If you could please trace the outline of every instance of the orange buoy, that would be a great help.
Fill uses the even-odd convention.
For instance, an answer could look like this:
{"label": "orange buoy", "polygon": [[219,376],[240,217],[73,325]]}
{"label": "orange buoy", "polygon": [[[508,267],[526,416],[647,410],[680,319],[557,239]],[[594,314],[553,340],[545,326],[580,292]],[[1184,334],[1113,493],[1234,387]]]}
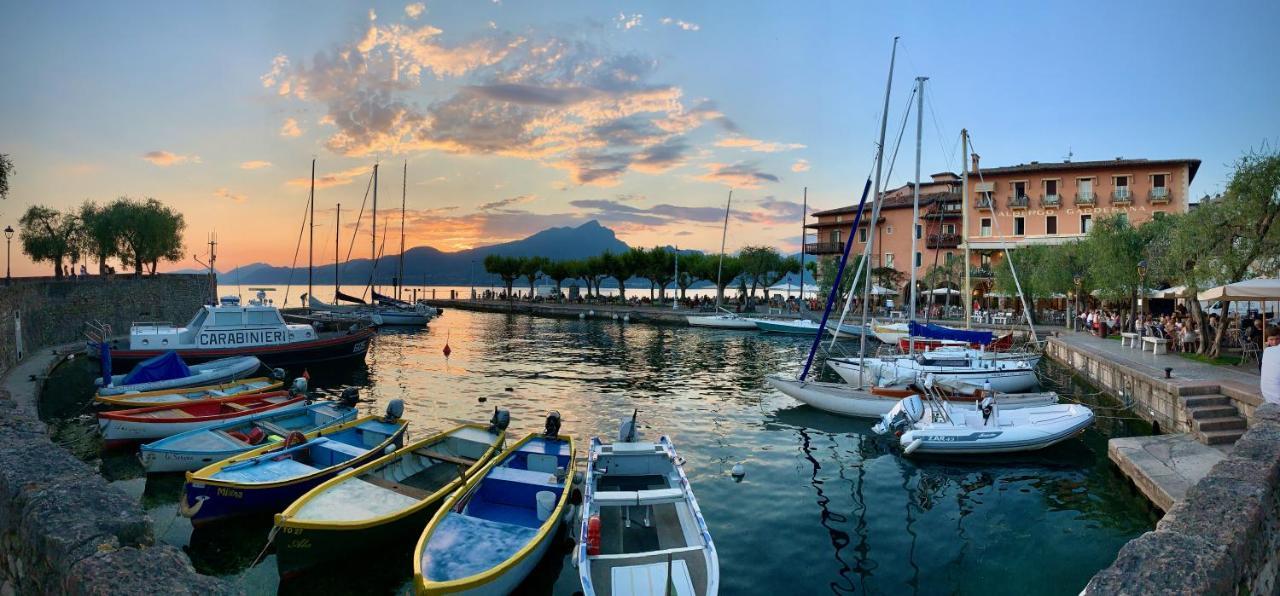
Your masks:
{"label": "orange buoy", "polygon": [[443,353],[446,358],[448,358],[452,351],[449,345],[449,339],[450,335],[448,331],[447,332],[446,339],[446,343],[443,349]]}

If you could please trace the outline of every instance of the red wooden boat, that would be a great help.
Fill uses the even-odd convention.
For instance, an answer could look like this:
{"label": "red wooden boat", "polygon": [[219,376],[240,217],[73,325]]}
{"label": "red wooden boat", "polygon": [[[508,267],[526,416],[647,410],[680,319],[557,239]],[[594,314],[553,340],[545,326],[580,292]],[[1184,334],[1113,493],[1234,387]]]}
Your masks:
{"label": "red wooden boat", "polygon": [[233,419],[278,409],[302,406],[307,398],[304,393],[291,394],[285,391],[272,392],[213,399],[195,400],[178,403],[98,413],[97,417],[100,429],[107,446],[157,439],[225,422]]}

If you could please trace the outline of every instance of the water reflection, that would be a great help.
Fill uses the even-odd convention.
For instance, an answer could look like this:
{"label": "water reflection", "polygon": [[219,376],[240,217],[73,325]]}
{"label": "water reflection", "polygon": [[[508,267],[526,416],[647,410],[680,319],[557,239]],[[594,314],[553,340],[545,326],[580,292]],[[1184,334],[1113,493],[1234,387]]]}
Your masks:
{"label": "water reflection", "polygon": [[[680,451],[722,559],[722,593],[1033,592],[1075,593],[1130,538],[1153,526],[1148,507],[1111,471],[1105,456],[1105,438],[1144,430],[1123,421],[1107,421],[1085,435],[1039,454],[985,458],[980,462],[903,459],[894,442],[871,434],[871,422],[837,417],[794,402],[766,386],[764,374],[797,370],[810,341],[806,338],[630,324],[605,320],[548,319],[450,310],[428,330],[384,329],[373,342],[366,362],[346,367],[321,366],[307,369],[316,391],[332,395],[354,385],[379,413],[389,399],[404,399],[413,438],[465,421],[487,420],[495,406],[511,410],[513,436],[540,430],[546,410],[560,410],[567,431],[585,440],[592,435],[615,436],[619,421],[638,408],[645,436],[670,435]],[[378,565],[318,570],[284,586],[277,585],[274,557],[266,543],[271,520],[263,518],[192,533],[185,519],[174,520],[181,476],[143,478],[131,454],[102,456],[102,470],[140,498],[155,519],[160,539],[186,548],[200,571],[231,577],[252,592],[397,592],[407,588],[411,545],[377,554]],[[76,397],[44,407],[61,438],[96,459],[91,418],[82,417],[88,396],[81,390]],[[523,590],[537,594],[569,594],[579,588],[566,553],[547,557]],[[73,388],[88,371],[56,371]],[[741,462],[748,473],[740,483],[730,478],[730,468]],[[446,340],[453,353],[443,356]]]}

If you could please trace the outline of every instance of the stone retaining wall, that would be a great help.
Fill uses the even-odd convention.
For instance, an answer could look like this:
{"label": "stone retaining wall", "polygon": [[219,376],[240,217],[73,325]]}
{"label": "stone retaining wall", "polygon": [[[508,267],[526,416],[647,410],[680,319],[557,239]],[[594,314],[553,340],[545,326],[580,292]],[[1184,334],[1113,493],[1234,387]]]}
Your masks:
{"label": "stone retaining wall", "polygon": [[0,371],[7,370],[19,359],[15,330],[20,320],[22,349],[26,354],[50,346],[83,340],[87,322],[108,323],[116,335],[126,334],[132,322],[145,320],[184,323],[210,298],[208,278],[204,275],[174,274],[135,279],[126,277],[95,277],[58,281],[48,278],[15,278],[10,286],[0,286]]}
{"label": "stone retaining wall", "polygon": [[1087,594],[1280,594],[1280,405],[1266,404],[1256,408],[1250,429],[1236,444],[1230,455],[1219,463],[1170,510],[1154,529],[1123,546],[1114,563],[1094,576],[1083,592]]}
{"label": "stone retaining wall", "polygon": [[1136,415],[1150,422],[1158,423],[1162,432],[1192,432],[1191,419],[1180,396],[1212,394],[1217,392],[1219,386],[1185,382],[1175,379],[1159,379],[1087,351],[1074,349],[1062,341],[1052,338],[1046,343],[1045,354],[1068,366],[1087,379],[1091,383],[1107,391],[1129,406]]}
{"label": "stone retaining wall", "polygon": [[[156,543],[152,521],[137,501],[109,484],[91,467],[51,441],[44,424],[34,417],[32,404],[39,395],[24,395],[25,410],[0,388],[0,596],[20,594],[238,594],[244,591],[229,582],[196,573],[184,551],[170,545]],[[29,358],[41,350],[82,340],[87,321],[109,323],[116,333],[124,333],[134,320],[188,320],[208,296],[207,277],[200,275],[164,275],[152,278],[85,279],[61,281],[50,279],[15,279],[11,286],[0,286],[0,374],[12,368],[20,359],[15,330],[21,321],[22,355]],[[37,379],[48,371],[36,370]]]}

